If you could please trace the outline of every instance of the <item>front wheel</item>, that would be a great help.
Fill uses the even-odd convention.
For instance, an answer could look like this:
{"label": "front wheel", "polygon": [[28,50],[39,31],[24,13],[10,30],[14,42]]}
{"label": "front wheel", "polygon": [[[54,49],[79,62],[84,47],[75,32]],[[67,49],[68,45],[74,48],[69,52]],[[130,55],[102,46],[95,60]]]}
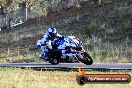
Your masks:
{"label": "front wheel", "polygon": [[82,60],[83,63],[87,65],[92,65],[93,64],[93,60],[91,56],[85,52],[81,55],[83,55],[84,60]]}

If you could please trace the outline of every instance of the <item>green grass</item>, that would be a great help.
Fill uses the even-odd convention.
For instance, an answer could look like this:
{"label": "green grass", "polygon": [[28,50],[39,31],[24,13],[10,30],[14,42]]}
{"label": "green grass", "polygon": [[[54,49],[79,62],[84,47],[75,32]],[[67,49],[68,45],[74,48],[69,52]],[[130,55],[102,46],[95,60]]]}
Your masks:
{"label": "green grass", "polygon": [[33,54],[35,55],[32,54],[28,54],[26,55],[13,56],[9,57],[0,57],[0,63],[27,63],[31,62],[29,63],[38,62],[45,62],[43,60],[38,57],[38,55]]}
{"label": "green grass", "polygon": [[[27,69],[11,68],[0,68],[0,88],[103,88],[101,87],[108,88],[132,88],[132,82],[128,84],[86,84],[83,86],[78,85],[76,81],[76,78],[77,72],[71,72],[73,71],[68,72],[56,71],[35,71],[31,69]],[[119,72],[107,72],[88,71],[85,73],[90,74],[98,74],[111,73],[122,74],[126,73],[132,75],[132,73],[130,72],[123,71],[121,72],[117,71]]]}

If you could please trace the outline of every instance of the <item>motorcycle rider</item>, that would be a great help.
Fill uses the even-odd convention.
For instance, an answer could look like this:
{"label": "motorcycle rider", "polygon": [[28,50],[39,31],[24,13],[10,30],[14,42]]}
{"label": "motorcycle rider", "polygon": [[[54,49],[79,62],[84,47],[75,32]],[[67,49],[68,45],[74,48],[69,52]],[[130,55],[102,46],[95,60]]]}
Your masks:
{"label": "motorcycle rider", "polygon": [[[77,47],[79,43],[75,38],[74,36],[65,37],[59,34],[58,34],[56,29],[52,27],[53,28],[48,28],[48,30],[45,34],[41,40],[38,40],[37,45],[37,47],[41,49],[42,51],[40,55],[38,56],[41,58],[46,60],[47,61],[52,61],[48,58],[46,57],[49,57],[49,53],[49,52],[53,54],[51,54],[50,55],[52,55],[51,57],[51,59],[53,55],[53,57],[53,59],[56,54],[57,56],[57,58],[61,58],[61,55],[63,59],[63,55],[65,57],[64,55],[67,53],[75,53],[73,52],[75,47]],[[62,45],[62,42],[57,44],[58,43],[54,44],[57,45],[57,47],[55,50],[53,42],[54,43],[56,43],[53,41],[57,39],[58,38],[62,39],[62,41],[64,41]],[[69,61],[75,60],[73,59],[68,59],[69,57],[70,56],[66,56],[66,57]],[[77,49],[79,49],[78,47]]]}
{"label": "motorcycle rider", "polygon": [[[50,28],[48,28],[48,30],[45,34],[41,40],[39,40],[37,46],[38,44],[38,48],[41,48],[42,51],[40,55],[38,56],[41,58],[43,58],[43,56],[47,56],[48,54],[47,50],[48,51],[49,50],[44,49],[45,47],[43,46],[47,45],[47,46],[51,51],[51,48],[53,52],[53,46],[52,45],[53,41],[57,38],[63,38],[63,36],[57,33],[57,32],[56,28],[52,27]],[[44,52],[44,50],[45,50],[45,51]]]}

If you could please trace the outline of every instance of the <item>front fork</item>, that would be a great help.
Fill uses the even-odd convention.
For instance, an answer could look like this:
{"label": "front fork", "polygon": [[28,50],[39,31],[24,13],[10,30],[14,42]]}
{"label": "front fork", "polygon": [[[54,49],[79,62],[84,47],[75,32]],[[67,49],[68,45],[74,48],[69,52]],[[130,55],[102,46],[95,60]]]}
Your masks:
{"label": "front fork", "polygon": [[81,62],[85,60],[83,53],[84,52],[81,52],[76,55],[76,56],[79,62],[80,60]]}

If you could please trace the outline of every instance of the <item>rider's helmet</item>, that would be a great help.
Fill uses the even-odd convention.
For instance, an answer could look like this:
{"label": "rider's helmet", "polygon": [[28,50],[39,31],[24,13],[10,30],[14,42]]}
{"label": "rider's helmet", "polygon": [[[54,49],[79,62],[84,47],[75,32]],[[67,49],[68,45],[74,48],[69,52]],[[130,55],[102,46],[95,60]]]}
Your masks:
{"label": "rider's helmet", "polygon": [[57,36],[57,32],[55,28],[53,27],[52,27],[48,29],[49,37],[51,38],[55,38]]}

